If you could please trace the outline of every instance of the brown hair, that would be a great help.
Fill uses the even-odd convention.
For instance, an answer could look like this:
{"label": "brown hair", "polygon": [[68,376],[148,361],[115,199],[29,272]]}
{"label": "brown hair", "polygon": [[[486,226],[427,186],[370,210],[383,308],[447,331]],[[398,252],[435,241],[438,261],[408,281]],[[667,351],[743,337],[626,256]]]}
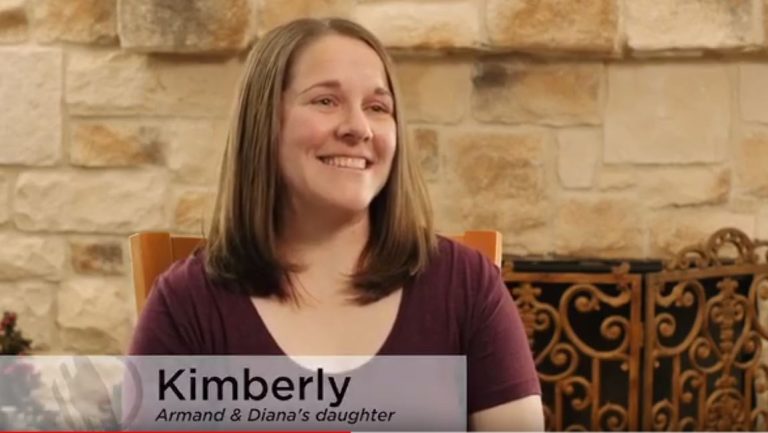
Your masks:
{"label": "brown hair", "polygon": [[206,245],[206,269],[212,280],[235,283],[228,286],[253,296],[277,296],[281,299],[297,299],[287,275],[298,267],[279,258],[276,242],[281,223],[279,217],[282,183],[277,160],[282,95],[287,84],[292,62],[302,48],[325,35],[336,34],[362,40],[380,56],[394,100],[394,109],[397,126],[397,145],[389,177],[381,192],[373,199],[370,207],[371,233],[355,272],[351,277],[355,300],[360,303],[369,303],[385,297],[425,268],[435,247],[432,212],[427,193],[413,150],[406,142],[402,114],[392,61],[376,37],[358,24],[344,19],[325,19],[299,19],[272,30],[254,45],[247,59],[222,164],[218,194]]}

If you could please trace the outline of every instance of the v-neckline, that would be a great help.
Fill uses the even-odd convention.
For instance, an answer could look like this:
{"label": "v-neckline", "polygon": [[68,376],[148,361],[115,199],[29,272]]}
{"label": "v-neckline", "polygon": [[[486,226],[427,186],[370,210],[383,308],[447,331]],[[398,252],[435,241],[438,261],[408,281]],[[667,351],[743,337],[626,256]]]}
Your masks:
{"label": "v-neckline", "polygon": [[[249,295],[243,295],[242,303],[248,310],[247,314],[251,319],[246,326],[253,330],[252,338],[260,334],[264,335],[268,348],[261,348],[263,353],[257,354],[271,355],[273,354],[281,356],[292,357],[307,356],[305,355],[290,355],[285,352],[267,326],[262,316]],[[398,305],[394,320],[386,337],[376,352],[372,354],[352,356],[365,356],[373,358],[394,353],[390,347],[396,336],[401,330],[404,315],[407,308],[409,299],[411,295],[413,283],[416,278],[413,277],[408,279],[401,289],[401,298]]]}

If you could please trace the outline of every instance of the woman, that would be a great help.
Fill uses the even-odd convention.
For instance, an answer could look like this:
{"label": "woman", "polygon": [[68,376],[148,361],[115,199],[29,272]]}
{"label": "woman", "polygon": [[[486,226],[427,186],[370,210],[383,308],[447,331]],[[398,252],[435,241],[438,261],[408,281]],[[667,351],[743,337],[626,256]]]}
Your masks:
{"label": "woman", "polygon": [[426,191],[405,133],[391,61],[377,38],[354,23],[342,19],[306,20],[295,21],[272,31],[256,44],[248,59],[224,159],[215,213],[205,249],[169,269],[157,282],[141,315],[131,348],[131,354],[377,355],[467,355],[470,422],[475,430],[543,429],[539,383],[516,306],[505,290],[497,268],[477,252],[435,235]]}

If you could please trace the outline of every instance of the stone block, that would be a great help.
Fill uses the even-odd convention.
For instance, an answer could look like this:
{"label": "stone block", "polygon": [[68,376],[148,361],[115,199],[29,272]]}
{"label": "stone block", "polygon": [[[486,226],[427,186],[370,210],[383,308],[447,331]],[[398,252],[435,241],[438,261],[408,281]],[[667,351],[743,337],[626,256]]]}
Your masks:
{"label": "stone block", "polygon": [[660,2],[653,0],[631,0],[624,3],[624,21],[628,44],[631,49],[639,51],[657,51],[703,49],[723,50],[727,49],[756,47],[763,42],[763,30],[761,22],[761,8],[758,0],[704,1],[698,0],[680,0],[668,2]]}
{"label": "stone block", "polygon": [[80,274],[111,275],[119,275],[125,273],[127,264],[124,259],[123,247],[123,243],[115,240],[93,239],[84,239],[71,239],[69,242],[69,248],[71,264],[74,271]]}
{"label": "stone block", "polygon": [[29,22],[25,6],[26,0],[0,0],[0,44],[20,43],[28,40],[29,26]]}
{"label": "stone block", "polygon": [[755,214],[733,212],[727,209],[719,209],[706,212],[696,209],[670,209],[655,213],[650,223],[650,256],[667,260],[673,258],[684,248],[706,242],[713,233],[721,228],[732,227],[742,230],[750,237],[755,237]]}
{"label": "stone block", "polygon": [[86,116],[137,115],[208,118],[229,117],[241,71],[240,61],[236,59],[198,59],[133,53],[101,49],[97,50],[72,50],[68,55],[66,78],[66,101],[69,114]]}
{"label": "stone block", "polygon": [[21,47],[0,48],[0,98],[3,108],[0,114],[0,164],[37,166],[52,165],[60,161],[62,152],[62,69],[63,57],[60,49]]}
{"label": "stone block", "polygon": [[472,107],[475,118],[485,123],[531,123],[553,125],[600,125],[602,116],[601,101],[601,83],[603,75],[603,65],[592,63],[575,64],[557,63],[514,63],[482,62],[477,66],[473,79]]}
{"label": "stone block", "polygon": [[762,61],[750,61],[739,64],[739,99],[741,107],[741,113],[744,120],[753,122],[768,123],[768,62]]}
{"label": "stone block", "polygon": [[545,162],[554,144],[554,139],[547,131],[530,128],[519,128],[508,132],[474,131],[464,131],[447,134],[441,142],[441,174],[439,180],[429,183],[435,206],[437,225],[447,232],[462,232],[468,228],[497,230],[505,234],[505,244],[513,245],[514,240],[544,226],[551,220],[549,199],[546,184]]}
{"label": "stone block", "polygon": [[416,48],[441,49],[477,47],[481,40],[479,6],[473,1],[469,0],[438,2],[418,2],[398,0],[387,2],[364,3],[357,6],[353,16],[355,20],[370,30],[387,46],[393,48]]}
{"label": "stone block", "polygon": [[617,50],[619,35],[619,12],[618,1],[612,0],[488,0],[485,15],[490,44],[495,47],[534,52],[546,51],[561,52],[581,52],[610,53]]}
{"label": "stone block", "polygon": [[110,167],[133,166],[163,163],[163,147],[160,128],[147,122],[114,120],[77,120],[71,124],[70,159],[70,164],[91,167]]}
{"label": "stone block", "polygon": [[403,101],[402,105],[405,112],[405,119],[410,122],[449,123],[458,123],[464,118],[469,103],[471,88],[471,68],[469,64],[461,62],[449,61],[417,60],[403,60],[397,62],[397,74]]}
{"label": "stone block", "polygon": [[196,52],[237,51],[244,49],[252,38],[253,0],[131,0],[119,2],[118,17],[121,46],[131,50],[150,52],[185,53]]}
{"label": "stone block", "polygon": [[206,236],[211,223],[216,197],[216,191],[209,189],[186,189],[178,192],[177,191],[174,212],[174,227],[178,231],[202,237]]}
{"label": "stone block", "polygon": [[286,23],[294,19],[306,17],[320,18],[327,17],[343,17],[348,18],[352,15],[355,5],[355,0],[284,0],[282,1],[261,1],[256,8],[257,33],[261,36],[270,30],[278,26]]}
{"label": "stone block", "polygon": [[418,156],[421,170],[424,176],[427,181],[436,181],[439,179],[440,167],[440,158],[438,134],[436,130],[425,127],[413,127],[409,129],[409,145],[414,147]]}
{"label": "stone block", "polygon": [[57,323],[60,330],[62,349],[69,353],[94,355],[119,354],[124,353],[131,333],[131,312],[135,307],[132,290],[126,280],[121,278],[92,278],[81,277],[66,281],[58,292],[57,301],[58,306]]}
{"label": "stone block", "polygon": [[608,67],[608,97],[604,125],[604,163],[676,164],[705,163],[719,162],[724,159],[729,138],[731,122],[731,87],[726,65],[716,63],[691,63],[615,64]]}
{"label": "stone block", "polygon": [[32,18],[35,38],[40,42],[49,43],[58,41],[94,44],[113,44],[117,42],[117,22],[116,18],[117,0],[30,0],[30,11]]}
{"label": "stone block", "polygon": [[226,145],[229,121],[225,119],[204,119],[202,120],[180,120],[163,125],[163,139],[167,144],[165,148],[165,159],[174,179],[181,183],[205,186],[217,186],[222,158]]}
{"label": "stone block", "polygon": [[588,189],[593,186],[601,159],[602,143],[602,131],[598,129],[585,128],[577,129],[563,129],[558,132],[558,172],[560,183],[563,187],[570,189]]}
{"label": "stone block", "polygon": [[555,250],[558,255],[583,258],[589,257],[606,258],[639,258],[643,256],[645,226],[640,214],[640,203],[628,199],[608,197],[570,198],[559,205],[556,211],[554,230]]}
{"label": "stone block", "polygon": [[8,221],[10,217],[11,203],[11,190],[12,180],[10,175],[4,173],[0,173],[0,224],[4,224]]}
{"label": "stone block", "polygon": [[59,280],[62,276],[66,258],[66,250],[64,241],[55,237],[26,234],[15,232],[0,232],[0,276],[0,280],[32,279],[39,278],[54,281]]}
{"label": "stone block", "polygon": [[731,171],[721,167],[665,167],[645,170],[640,175],[640,194],[646,206],[655,207],[706,205],[724,204],[728,201],[731,190]]}
{"label": "stone block", "polygon": [[757,197],[768,198],[768,128],[752,128],[746,132],[740,141],[737,156],[736,163],[739,183],[739,187],[746,192]]}
{"label": "stone block", "polygon": [[158,172],[24,172],[19,175],[14,192],[14,220],[17,226],[23,230],[44,231],[68,231],[86,233],[129,233],[145,230],[167,230],[166,210],[167,176]]}

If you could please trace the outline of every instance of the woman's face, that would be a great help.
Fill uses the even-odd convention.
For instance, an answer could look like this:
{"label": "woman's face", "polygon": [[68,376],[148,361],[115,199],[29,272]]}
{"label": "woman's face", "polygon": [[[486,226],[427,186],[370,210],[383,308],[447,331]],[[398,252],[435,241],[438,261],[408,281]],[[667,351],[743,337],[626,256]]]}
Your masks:
{"label": "woman's face", "polygon": [[358,213],[366,210],[373,199],[382,189],[388,178],[396,148],[396,123],[394,115],[394,103],[383,64],[376,52],[363,42],[353,38],[337,35],[329,35],[312,42],[299,53],[290,71],[289,84],[283,93],[281,127],[278,155],[281,174],[288,191],[287,204],[291,209],[298,212],[324,210]]}

